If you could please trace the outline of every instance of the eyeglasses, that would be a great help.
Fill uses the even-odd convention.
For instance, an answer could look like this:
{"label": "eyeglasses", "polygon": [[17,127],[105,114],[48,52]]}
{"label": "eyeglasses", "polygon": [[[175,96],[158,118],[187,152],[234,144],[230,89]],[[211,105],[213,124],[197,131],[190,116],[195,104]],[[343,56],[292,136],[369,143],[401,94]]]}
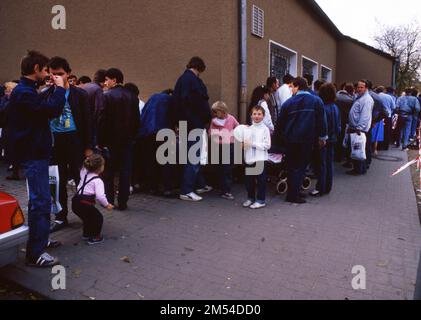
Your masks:
{"label": "eyeglasses", "polygon": [[64,76],[65,73],[63,72],[58,72],[56,73],[52,73],[52,75],[57,76]]}

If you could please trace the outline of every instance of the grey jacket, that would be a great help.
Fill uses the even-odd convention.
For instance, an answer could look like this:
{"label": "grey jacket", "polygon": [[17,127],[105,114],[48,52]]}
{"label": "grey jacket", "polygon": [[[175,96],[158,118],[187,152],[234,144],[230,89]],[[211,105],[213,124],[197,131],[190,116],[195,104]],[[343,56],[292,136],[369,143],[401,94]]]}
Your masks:
{"label": "grey jacket", "polygon": [[372,124],[372,116],[374,104],[374,101],[369,92],[367,91],[365,94],[357,98],[354,103],[350,111],[349,116],[349,124],[350,128],[355,130],[359,130],[363,132],[369,132]]}

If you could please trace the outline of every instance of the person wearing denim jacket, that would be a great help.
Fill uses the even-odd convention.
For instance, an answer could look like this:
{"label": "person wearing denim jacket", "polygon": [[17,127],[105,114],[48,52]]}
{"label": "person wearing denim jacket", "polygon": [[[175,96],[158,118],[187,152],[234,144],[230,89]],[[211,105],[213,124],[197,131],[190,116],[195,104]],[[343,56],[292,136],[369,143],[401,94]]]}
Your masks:
{"label": "person wearing denim jacket", "polygon": [[316,170],[318,181],[317,180],[316,190],[311,194],[314,196],[320,196],[331,193],[333,182],[334,160],[334,148],[341,134],[341,121],[339,109],[335,104],[336,96],[336,90],[333,84],[327,83],[320,86],[319,95],[324,104],[324,108],[327,120],[328,132],[328,137],[326,145],[319,150],[318,165]]}
{"label": "person wearing denim jacket", "polygon": [[418,99],[412,95],[412,90],[413,89],[409,88],[405,90],[405,96],[401,96],[397,101],[397,109],[402,127],[400,135],[400,140],[402,144],[402,150],[406,150],[408,146],[411,133],[412,125],[412,120],[414,115],[420,112],[420,105]]}
{"label": "person wearing denim jacket", "polygon": [[292,86],[293,96],[285,102],[282,107],[275,131],[274,138],[278,146],[286,146],[286,156],[289,185],[287,199],[288,202],[301,204],[307,202],[301,197],[300,190],[304,177],[306,169],[310,162],[314,145],[318,142],[319,146],[324,146],[328,137],[326,116],[323,106],[323,101],[318,97],[308,92],[308,86],[307,81],[303,78],[299,77],[293,80]]}

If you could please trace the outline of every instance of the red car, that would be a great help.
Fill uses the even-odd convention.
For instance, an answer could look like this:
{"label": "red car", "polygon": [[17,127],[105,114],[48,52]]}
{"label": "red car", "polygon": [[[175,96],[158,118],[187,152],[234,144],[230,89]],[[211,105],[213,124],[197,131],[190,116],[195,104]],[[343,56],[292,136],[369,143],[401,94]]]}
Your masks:
{"label": "red car", "polygon": [[27,242],[29,231],[28,227],[24,225],[25,220],[23,212],[20,207],[18,201],[13,197],[6,193],[0,192],[0,267],[7,265],[16,261],[18,253],[19,246]]}

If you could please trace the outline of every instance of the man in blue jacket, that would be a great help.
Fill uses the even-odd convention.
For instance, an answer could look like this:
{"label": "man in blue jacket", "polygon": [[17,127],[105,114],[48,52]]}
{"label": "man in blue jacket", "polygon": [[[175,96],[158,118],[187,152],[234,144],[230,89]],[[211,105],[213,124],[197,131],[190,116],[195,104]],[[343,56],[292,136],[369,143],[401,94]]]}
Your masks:
{"label": "man in blue jacket", "polygon": [[[183,75],[178,80],[175,86],[173,97],[174,105],[174,110],[177,114],[178,120],[183,121],[187,123],[187,129],[189,133],[196,129],[204,130],[210,122],[212,118],[212,114],[209,104],[209,98],[206,86],[200,78],[200,74],[206,70],[206,66],[203,60],[198,57],[193,57],[190,61]],[[192,201],[201,201],[202,197],[198,196],[194,191],[200,194],[212,191],[211,187],[207,186],[200,171],[200,163],[194,163],[188,158],[185,166],[180,198],[181,200]],[[196,141],[187,141],[187,156],[191,147],[198,143],[199,139]],[[195,190],[197,186],[199,190]]]}
{"label": "man in blue jacket", "polygon": [[10,125],[8,140],[11,147],[9,153],[13,160],[23,165],[25,175],[28,181],[29,197],[28,213],[29,235],[26,253],[27,264],[36,267],[49,267],[58,263],[57,259],[46,253],[44,249],[56,246],[57,242],[49,242],[50,224],[51,198],[49,183],[49,163],[52,152],[52,143],[50,125],[50,120],[59,116],[63,111],[65,103],[65,95],[64,82],[61,76],[53,76],[55,87],[54,91],[46,100],[37,94],[36,84],[47,76],[47,68],[48,58],[36,51],[29,51],[22,61],[21,66],[22,77],[18,85],[11,94],[8,112],[8,118]]}
{"label": "man in blue jacket", "polygon": [[288,177],[288,194],[286,200],[288,202],[302,204],[306,202],[300,195],[300,190],[304,179],[305,171],[310,162],[313,149],[316,141],[320,147],[325,146],[328,138],[327,124],[325,112],[322,100],[308,91],[308,84],[306,79],[299,77],[293,81],[292,86],[293,97],[286,101],[282,107],[275,131],[275,141],[286,146],[286,150]]}
{"label": "man in blue jacket", "polygon": [[169,164],[162,166],[158,163],[156,155],[158,149],[164,143],[161,141],[157,141],[157,133],[163,129],[173,129],[173,121],[171,120],[172,110],[172,95],[163,92],[161,93],[152,95],[145,105],[141,114],[139,136],[142,142],[144,166],[144,177],[146,187],[149,192],[155,194],[159,194],[161,182],[164,187],[164,194],[169,196],[172,182],[169,175],[171,170],[168,171]]}

